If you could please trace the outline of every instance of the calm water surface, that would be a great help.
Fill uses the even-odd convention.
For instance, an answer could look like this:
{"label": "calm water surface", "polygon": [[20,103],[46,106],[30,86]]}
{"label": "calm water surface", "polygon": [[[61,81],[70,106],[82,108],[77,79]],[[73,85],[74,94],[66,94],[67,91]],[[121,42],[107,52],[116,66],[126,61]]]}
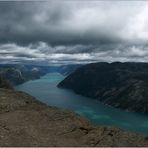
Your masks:
{"label": "calm water surface", "polygon": [[37,80],[29,81],[23,84],[17,86],[16,89],[19,90],[26,92],[37,98],[39,100],[51,106],[55,106],[70,109],[86,117],[93,122],[97,124],[110,125],[118,127],[132,131],[135,131],[144,133],[148,135],[148,116],[141,114],[127,112],[104,105],[96,100],[78,95],[71,91],[70,90],[62,89],[56,87],[59,82],[64,79],[64,78],[65,77],[58,73],[50,73],[46,75]]}

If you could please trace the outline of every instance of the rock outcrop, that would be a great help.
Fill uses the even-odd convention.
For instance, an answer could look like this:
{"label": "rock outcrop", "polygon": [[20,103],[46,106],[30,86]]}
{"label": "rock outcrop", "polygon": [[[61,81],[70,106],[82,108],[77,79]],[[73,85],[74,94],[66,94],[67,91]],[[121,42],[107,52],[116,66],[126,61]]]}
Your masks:
{"label": "rock outcrop", "polygon": [[74,90],[76,93],[89,97],[96,99],[106,104],[119,108],[131,111],[144,113],[148,115],[148,63],[124,63],[116,62],[111,64],[107,63],[95,63],[86,65],[81,67],[67,77],[61,82],[59,83],[58,87],[66,88]]}
{"label": "rock outcrop", "polygon": [[14,91],[15,90],[0,89],[0,146],[9,146],[13,147],[22,146],[28,146],[26,147],[33,146],[148,146],[148,138],[140,134],[133,133],[121,130],[116,128],[110,127],[100,126],[96,126],[92,124],[84,118],[79,115],[67,110],[61,109],[54,107],[49,107],[27,94],[26,93]]}
{"label": "rock outcrop", "polygon": [[10,81],[5,80],[0,77],[0,88],[11,89],[13,89],[12,85],[8,82]]}

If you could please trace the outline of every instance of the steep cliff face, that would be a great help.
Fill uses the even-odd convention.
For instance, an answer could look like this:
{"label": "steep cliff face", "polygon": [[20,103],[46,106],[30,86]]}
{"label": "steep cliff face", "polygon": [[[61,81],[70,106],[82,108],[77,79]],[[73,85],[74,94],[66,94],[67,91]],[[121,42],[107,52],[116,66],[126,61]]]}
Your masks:
{"label": "steep cliff face", "polygon": [[73,90],[77,93],[90,97],[97,99],[105,103],[119,108],[126,109],[132,111],[140,112],[148,114],[148,64],[146,63],[124,63],[116,62],[111,64],[107,63],[99,63],[89,64],[81,67],[67,77],[60,83],[59,83],[58,87],[68,88]]}
{"label": "steep cliff face", "polygon": [[44,146],[148,146],[148,138],[142,135],[121,130],[116,128],[110,127],[100,126],[96,126],[92,124],[84,118],[70,111],[53,107],[49,107],[27,94],[22,92],[17,92],[13,90],[0,89],[0,146]]}

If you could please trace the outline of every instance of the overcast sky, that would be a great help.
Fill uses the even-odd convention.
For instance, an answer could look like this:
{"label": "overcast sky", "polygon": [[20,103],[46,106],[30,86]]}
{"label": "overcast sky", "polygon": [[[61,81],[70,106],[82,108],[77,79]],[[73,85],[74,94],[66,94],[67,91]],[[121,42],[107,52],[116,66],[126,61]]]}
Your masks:
{"label": "overcast sky", "polygon": [[56,1],[32,2],[0,2],[0,59],[1,63],[20,62],[34,62],[50,64],[51,63],[64,63],[68,64],[73,63],[84,63],[100,61],[112,62],[113,61],[123,61],[148,62],[148,2],[144,1],[93,1],[78,1],[66,0],[64,1],[60,0]]}

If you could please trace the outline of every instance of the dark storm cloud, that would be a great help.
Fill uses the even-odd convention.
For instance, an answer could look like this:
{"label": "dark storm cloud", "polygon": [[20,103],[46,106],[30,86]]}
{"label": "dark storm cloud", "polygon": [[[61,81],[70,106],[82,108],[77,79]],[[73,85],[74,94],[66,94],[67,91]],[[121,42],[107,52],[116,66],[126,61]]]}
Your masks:
{"label": "dark storm cloud", "polygon": [[50,1],[52,2],[0,2],[0,41],[3,42],[16,42],[19,44],[23,43],[27,44],[31,42],[44,41],[53,44],[67,43],[68,39],[69,41],[70,42],[76,40],[77,35],[74,34],[69,32],[66,32],[66,30],[63,30],[63,26],[60,24],[63,20],[68,18],[69,16],[70,18],[70,12],[68,9],[66,12],[66,7],[67,6],[62,3],[58,2],[58,3],[54,2]]}
{"label": "dark storm cloud", "polygon": [[[95,44],[103,44],[115,42],[121,42],[123,39],[123,37],[119,36],[118,29],[123,29],[122,27],[123,25],[118,22],[111,22],[116,20],[110,19],[110,15],[107,19],[106,17],[110,11],[104,11],[104,3],[98,4],[97,3],[98,7],[94,6],[94,3],[78,2],[75,3],[66,1],[60,2],[56,2],[52,1],[48,2],[23,2],[0,2],[0,42],[17,42],[18,44],[23,43],[27,44],[31,42],[43,41],[52,44]],[[109,10],[114,13],[120,9],[115,8],[118,10]],[[106,9],[110,7],[107,4]],[[121,21],[120,20],[119,16],[116,17]],[[125,14],[121,15],[122,18]],[[106,13],[104,17],[104,12]]]}
{"label": "dark storm cloud", "polygon": [[21,1],[3,2],[1,0],[0,5],[0,61],[16,62],[21,61],[39,61],[43,63],[66,63],[64,62],[73,63],[83,63],[101,61],[106,61],[110,62],[115,61],[148,61],[148,22],[148,2],[144,1],[143,2],[137,1],[132,2],[120,1],[109,1],[105,2],[101,1],[95,1],[91,2],[87,1],[50,1],[26,2]]}

